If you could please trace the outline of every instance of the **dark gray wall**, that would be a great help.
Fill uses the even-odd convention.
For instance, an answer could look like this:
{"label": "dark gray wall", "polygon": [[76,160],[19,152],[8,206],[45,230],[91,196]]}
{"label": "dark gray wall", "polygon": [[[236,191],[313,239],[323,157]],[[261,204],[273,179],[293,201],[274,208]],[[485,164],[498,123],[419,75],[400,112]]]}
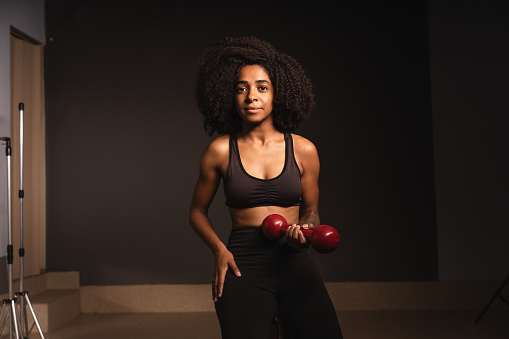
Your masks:
{"label": "dark gray wall", "polygon": [[[160,1],[67,1],[47,0],[46,78],[47,82],[48,270],[79,270],[83,285],[154,283],[207,283],[211,278],[213,259],[208,249],[188,226],[187,211],[198,170],[199,157],[210,140],[203,129],[201,117],[194,102],[193,84],[200,52],[210,42],[224,37],[254,34],[269,41],[301,62],[315,84],[317,107],[311,119],[298,132],[317,144],[322,164],[320,183],[322,222],[336,226],[341,235],[341,245],[335,253],[315,256],[326,281],[375,281],[436,280],[438,275],[427,13],[426,1],[410,2],[404,5],[369,1],[341,4],[333,9],[316,2],[279,2],[253,7],[237,3],[184,5]],[[221,190],[212,206],[211,215],[220,236],[226,241],[230,225]]]}
{"label": "dark gray wall", "polygon": [[430,45],[433,104],[435,167],[437,204],[440,280],[482,279],[504,279],[509,273],[507,265],[509,261],[509,209],[509,141],[508,132],[509,120],[508,85],[509,73],[509,2],[498,0],[482,1],[434,0],[429,2],[430,20]]}

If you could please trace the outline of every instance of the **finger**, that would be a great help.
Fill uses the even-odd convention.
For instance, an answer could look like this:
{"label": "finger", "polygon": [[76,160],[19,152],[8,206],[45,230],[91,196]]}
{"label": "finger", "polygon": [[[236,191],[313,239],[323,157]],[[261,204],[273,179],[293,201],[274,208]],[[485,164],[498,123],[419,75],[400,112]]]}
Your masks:
{"label": "finger", "polygon": [[232,270],[236,276],[240,277],[241,275],[241,273],[234,260],[233,261],[229,263],[229,265]]}
{"label": "finger", "polygon": [[217,302],[219,297],[219,286],[221,279],[221,274],[222,268],[221,270],[221,265],[217,265],[214,272],[214,277],[212,285],[213,285],[213,294],[214,302]]}
{"label": "finger", "polygon": [[217,287],[217,298],[220,298],[222,295],[224,284],[226,274],[228,267],[227,265],[226,268],[220,270],[218,278],[218,281],[216,281]]}
{"label": "finger", "polygon": [[287,231],[287,242],[291,247],[298,248],[299,242],[299,233],[301,233],[300,230],[300,226],[293,224]]}
{"label": "finger", "polygon": [[219,277],[219,281],[216,282],[216,300],[222,296],[222,294],[224,283],[224,278]]}
{"label": "finger", "polygon": [[214,301],[218,301],[216,299],[216,285],[215,280],[212,280],[211,286],[212,290],[212,298]]}
{"label": "finger", "polygon": [[212,289],[212,298],[215,302],[216,300],[216,292],[215,281],[212,281],[211,287]]}
{"label": "finger", "polygon": [[286,240],[289,245],[292,245],[292,241],[294,225],[290,225],[287,229],[286,232],[285,237],[286,235]]}
{"label": "finger", "polygon": [[299,241],[299,235],[302,234],[301,229],[300,231],[301,227],[298,225],[296,225],[293,230],[292,233],[292,238],[294,241],[294,243],[298,243]]}
{"label": "finger", "polygon": [[299,229],[301,228],[298,225],[294,224],[290,226],[289,226],[287,231],[286,233],[287,237],[291,238],[295,238],[298,230]]}
{"label": "finger", "polygon": [[219,276],[216,272],[215,277],[212,282],[212,287],[213,299],[216,303],[218,299],[218,286]]}
{"label": "finger", "polygon": [[288,239],[289,238],[293,227],[293,225],[290,225],[287,229],[285,233],[285,235]]}
{"label": "finger", "polygon": [[303,245],[307,243],[307,241],[302,232],[302,231],[299,230],[299,232],[298,239],[300,244]]}

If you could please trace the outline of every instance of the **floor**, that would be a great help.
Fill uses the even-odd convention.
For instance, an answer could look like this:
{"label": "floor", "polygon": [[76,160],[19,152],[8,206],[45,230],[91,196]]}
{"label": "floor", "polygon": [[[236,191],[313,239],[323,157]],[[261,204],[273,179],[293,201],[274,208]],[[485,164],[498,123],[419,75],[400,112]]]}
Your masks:
{"label": "floor", "polygon": [[[345,339],[352,339],[451,339],[457,338],[466,339],[500,339],[509,338],[509,309],[507,310],[489,310],[483,317],[477,326],[473,323],[479,311],[343,311],[338,314]],[[195,339],[220,339],[220,330],[214,313],[142,313],[140,314],[83,314],[63,326],[43,336],[47,339],[129,339],[160,338]],[[39,334],[33,332],[28,338],[39,339]]]}

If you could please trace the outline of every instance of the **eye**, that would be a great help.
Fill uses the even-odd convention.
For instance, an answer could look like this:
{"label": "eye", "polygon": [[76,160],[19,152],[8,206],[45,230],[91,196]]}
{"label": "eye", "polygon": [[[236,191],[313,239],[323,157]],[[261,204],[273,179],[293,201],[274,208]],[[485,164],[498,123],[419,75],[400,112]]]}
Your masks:
{"label": "eye", "polygon": [[237,87],[236,92],[238,93],[248,90],[244,87]]}
{"label": "eye", "polygon": [[265,91],[268,90],[268,87],[264,86],[261,86],[257,88],[261,91]]}

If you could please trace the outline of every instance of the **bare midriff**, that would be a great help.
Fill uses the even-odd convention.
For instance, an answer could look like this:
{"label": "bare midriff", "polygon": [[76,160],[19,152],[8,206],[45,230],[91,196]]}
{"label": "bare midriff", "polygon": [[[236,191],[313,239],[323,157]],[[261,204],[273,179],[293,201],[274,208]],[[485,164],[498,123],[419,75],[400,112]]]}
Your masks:
{"label": "bare midriff", "polygon": [[232,228],[247,227],[261,227],[263,221],[269,214],[278,214],[283,216],[289,224],[299,224],[299,206],[284,207],[274,206],[261,206],[259,207],[244,208],[242,209],[229,207],[232,224]]}

